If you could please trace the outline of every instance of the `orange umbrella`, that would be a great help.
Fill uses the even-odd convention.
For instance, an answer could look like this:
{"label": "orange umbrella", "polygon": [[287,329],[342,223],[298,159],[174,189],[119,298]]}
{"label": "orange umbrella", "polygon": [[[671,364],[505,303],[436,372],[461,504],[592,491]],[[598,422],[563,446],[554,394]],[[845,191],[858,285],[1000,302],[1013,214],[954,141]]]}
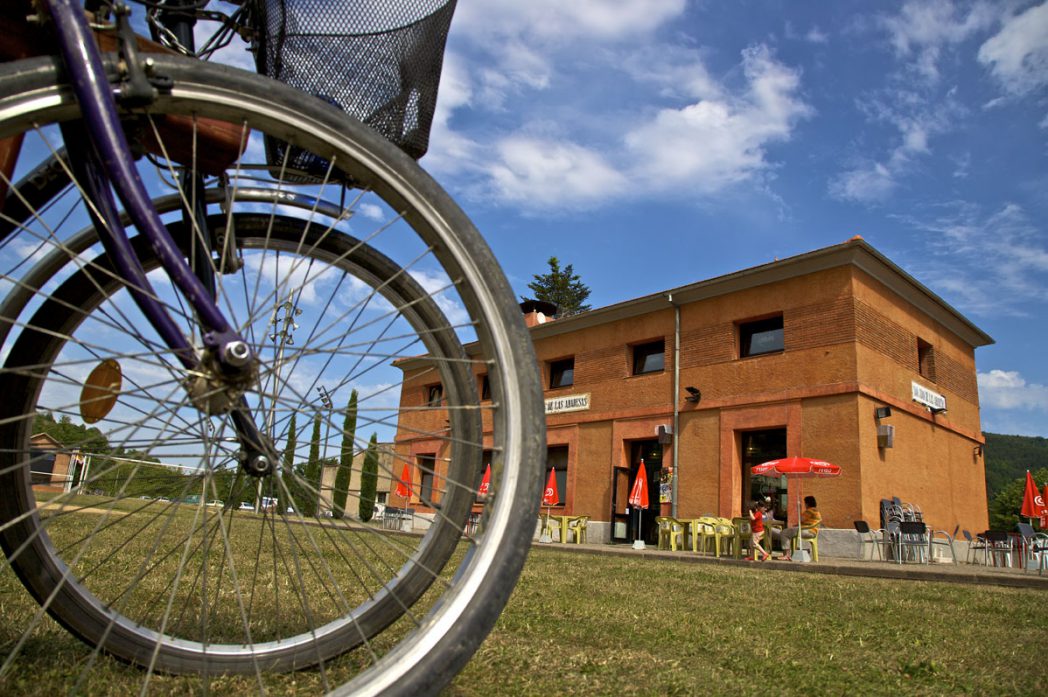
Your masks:
{"label": "orange umbrella", "polygon": [[407,499],[410,495],[409,483],[411,480],[411,476],[408,464],[405,463],[401,476],[398,480],[395,492],[397,496]]}
{"label": "orange umbrella", "polygon": [[487,467],[478,491],[478,496],[484,496],[488,494],[490,487],[491,467],[490,462]]}
{"label": "orange umbrella", "polygon": [[1021,515],[1029,518],[1040,517],[1044,510],[1044,502],[1039,493],[1030,471],[1027,469],[1023,501],[1021,509]]}

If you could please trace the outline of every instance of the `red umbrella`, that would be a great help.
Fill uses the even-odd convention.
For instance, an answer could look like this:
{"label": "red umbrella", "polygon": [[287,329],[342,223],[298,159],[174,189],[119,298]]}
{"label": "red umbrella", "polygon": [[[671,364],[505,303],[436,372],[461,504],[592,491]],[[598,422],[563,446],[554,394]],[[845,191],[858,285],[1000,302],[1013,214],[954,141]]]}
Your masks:
{"label": "red umbrella", "polygon": [[557,505],[559,502],[559,496],[555,474],[555,469],[551,467],[550,473],[546,487],[544,491],[542,503],[548,506]]}
{"label": "red umbrella", "polygon": [[636,508],[645,509],[649,508],[649,500],[646,470],[643,459],[640,462],[637,474],[629,498],[630,505]]}
{"label": "red umbrella", "polygon": [[636,538],[634,542],[635,548],[639,549],[643,548],[644,543],[641,537],[641,522],[642,510],[648,508],[649,504],[649,500],[646,469],[643,459],[641,459],[633,486],[631,489],[628,501],[630,505],[637,509],[637,519]]}
{"label": "red umbrella", "polygon": [[[841,467],[822,460],[794,456],[770,461],[752,467],[751,471],[754,475],[777,476],[786,476],[790,478],[833,477],[839,476]],[[797,523],[798,549],[800,549],[800,538],[801,532],[800,521],[801,497],[798,491],[798,514]]]}
{"label": "red umbrella", "polygon": [[1029,470],[1027,470],[1025,487],[1023,501],[1021,511],[1021,515],[1029,518],[1040,517],[1044,511],[1044,501],[1038,491],[1032,476]]}
{"label": "red umbrella", "polygon": [[478,496],[484,496],[488,494],[490,487],[491,467],[490,462],[487,467],[478,491]]}
{"label": "red umbrella", "polygon": [[401,476],[398,480],[395,492],[397,496],[407,499],[410,495],[409,483],[411,480],[411,476],[409,466],[406,462],[405,464]]}

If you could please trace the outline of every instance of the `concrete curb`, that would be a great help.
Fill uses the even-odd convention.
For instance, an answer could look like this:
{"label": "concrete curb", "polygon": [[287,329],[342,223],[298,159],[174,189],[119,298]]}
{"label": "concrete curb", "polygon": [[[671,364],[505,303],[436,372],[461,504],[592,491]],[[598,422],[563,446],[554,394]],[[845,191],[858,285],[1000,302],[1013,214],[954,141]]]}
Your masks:
{"label": "concrete curb", "polygon": [[847,560],[822,557],[819,563],[794,563],[777,561],[755,562],[732,558],[705,556],[688,551],[670,551],[653,549],[637,550],[625,545],[562,544],[558,543],[545,544],[533,543],[533,546],[561,553],[627,557],[700,564],[717,564],[778,572],[820,574],[842,576],[999,586],[1048,590],[1048,575],[1037,575],[1033,572],[1019,569],[1004,569],[967,564],[945,565],[905,565],[873,561]]}

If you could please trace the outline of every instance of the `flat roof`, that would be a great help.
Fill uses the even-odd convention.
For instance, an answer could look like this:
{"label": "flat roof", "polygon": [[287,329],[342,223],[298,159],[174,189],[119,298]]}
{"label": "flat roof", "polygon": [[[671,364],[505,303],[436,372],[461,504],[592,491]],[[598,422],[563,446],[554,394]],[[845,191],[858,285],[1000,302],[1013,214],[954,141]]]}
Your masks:
{"label": "flat roof", "polygon": [[677,305],[683,305],[843,266],[853,266],[862,270],[972,346],[977,347],[993,344],[994,340],[941,298],[874,248],[860,237],[856,236],[842,243],[683,286],[666,290],[531,327],[532,338],[537,340],[650,313]]}

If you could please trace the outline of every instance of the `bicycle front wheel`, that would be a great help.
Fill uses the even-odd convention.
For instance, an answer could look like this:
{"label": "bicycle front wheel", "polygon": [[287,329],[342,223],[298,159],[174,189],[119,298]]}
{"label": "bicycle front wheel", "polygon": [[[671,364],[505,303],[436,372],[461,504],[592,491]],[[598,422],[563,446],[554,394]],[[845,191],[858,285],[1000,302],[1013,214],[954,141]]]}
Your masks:
{"label": "bicycle front wheel", "polygon": [[[0,247],[9,294],[1,312],[5,349],[0,388],[9,398],[0,407],[0,540],[12,569],[45,611],[91,646],[155,673],[251,673],[263,687],[270,672],[320,665],[328,688],[349,678],[349,691],[432,691],[447,683],[489,631],[512,589],[533,533],[544,448],[542,405],[532,350],[508,284],[470,221],[416,164],[351,118],[274,82],[220,66],[158,57],[155,71],[172,79],[175,88],[152,105],[124,115],[129,137],[151,153],[141,161],[142,176],[157,193],[208,213],[194,225],[174,210],[164,221],[186,249],[204,246],[220,307],[260,357],[257,379],[235,393],[182,367],[130,301],[128,290],[100,251],[76,182],[58,200],[37,208]],[[79,115],[49,60],[18,62],[0,80],[0,135],[26,134],[25,152],[58,150],[56,125]],[[258,478],[243,472],[229,404],[245,403],[260,430],[283,455],[279,471]],[[160,299],[195,348],[203,343],[192,313],[165,281],[147,244],[137,236],[133,241]],[[207,192],[180,174],[184,165],[202,166],[207,131],[217,126],[240,137],[239,152],[218,170],[209,162]],[[411,534],[367,519],[376,489],[416,515]],[[484,468],[490,462],[493,476],[479,534],[463,537]],[[25,634],[11,637],[3,671],[17,671],[17,657],[40,617]]]}

